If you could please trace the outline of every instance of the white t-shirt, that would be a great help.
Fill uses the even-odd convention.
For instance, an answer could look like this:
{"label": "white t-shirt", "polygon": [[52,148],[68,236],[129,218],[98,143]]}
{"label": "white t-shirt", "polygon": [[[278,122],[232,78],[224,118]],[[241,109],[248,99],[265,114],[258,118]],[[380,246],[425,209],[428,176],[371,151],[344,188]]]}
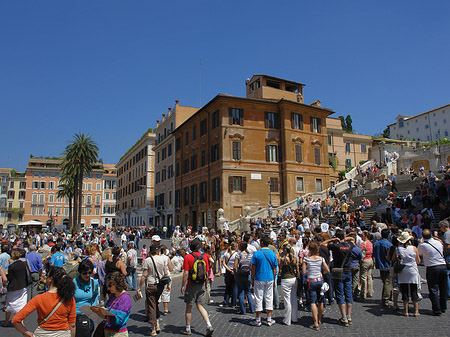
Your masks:
{"label": "white t-shirt", "polygon": [[228,251],[224,253],[224,255],[225,261],[227,265],[230,269],[233,269],[234,267],[234,261],[236,257],[237,253],[238,252],[232,252],[231,255]]}
{"label": "white t-shirt", "polygon": [[423,256],[424,265],[428,267],[440,265],[445,265],[445,260],[443,256],[443,248],[442,243],[432,238],[418,245],[418,249],[419,255]]}

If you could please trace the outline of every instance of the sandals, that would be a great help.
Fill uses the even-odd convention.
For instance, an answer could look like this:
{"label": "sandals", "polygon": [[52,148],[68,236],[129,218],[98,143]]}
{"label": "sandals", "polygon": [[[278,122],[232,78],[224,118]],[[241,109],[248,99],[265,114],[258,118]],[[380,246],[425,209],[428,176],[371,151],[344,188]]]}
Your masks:
{"label": "sandals", "polygon": [[314,330],[317,331],[319,331],[319,329],[320,331],[319,326],[310,325],[309,327]]}

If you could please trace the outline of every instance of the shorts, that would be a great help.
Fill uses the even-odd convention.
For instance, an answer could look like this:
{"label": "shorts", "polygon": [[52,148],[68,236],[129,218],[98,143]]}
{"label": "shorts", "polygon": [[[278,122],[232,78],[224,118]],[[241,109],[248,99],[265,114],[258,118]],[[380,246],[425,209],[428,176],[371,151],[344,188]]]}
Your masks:
{"label": "shorts", "polygon": [[187,304],[204,304],[206,299],[206,287],[204,282],[200,283],[192,283],[186,288],[184,296],[184,302]]}
{"label": "shorts", "polygon": [[336,301],[338,305],[348,303],[353,303],[352,288],[352,277],[351,273],[346,273],[344,272],[342,280],[333,279],[333,288],[335,292],[336,300]]}
{"label": "shorts", "polygon": [[409,301],[410,296],[413,302],[417,302],[419,301],[418,292],[418,285],[413,283],[407,284],[402,284],[404,283],[400,284],[400,290],[402,294],[402,301],[406,302]]}
{"label": "shorts", "polygon": [[320,294],[323,283],[323,281],[311,282],[308,281],[309,299],[311,304],[314,304],[325,303],[325,296]]}
{"label": "shorts", "polygon": [[265,304],[266,310],[273,310],[273,281],[255,281],[254,284],[255,306],[255,311],[263,311],[263,299]]}

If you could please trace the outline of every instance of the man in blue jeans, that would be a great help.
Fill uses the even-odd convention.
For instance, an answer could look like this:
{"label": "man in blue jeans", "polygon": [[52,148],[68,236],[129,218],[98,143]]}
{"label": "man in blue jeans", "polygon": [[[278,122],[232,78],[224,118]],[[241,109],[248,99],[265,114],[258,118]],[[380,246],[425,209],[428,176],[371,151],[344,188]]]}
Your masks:
{"label": "man in blue jeans", "polygon": [[352,324],[352,317],[351,319],[353,301],[352,292],[352,277],[350,265],[350,254],[354,246],[350,237],[344,240],[345,236],[344,231],[338,228],[335,235],[335,238],[330,240],[324,241],[321,245],[327,248],[333,255],[333,261],[332,270],[336,268],[343,268],[342,278],[334,276],[332,271],[332,281],[336,299],[342,317],[339,319],[338,323],[344,326],[348,326]]}

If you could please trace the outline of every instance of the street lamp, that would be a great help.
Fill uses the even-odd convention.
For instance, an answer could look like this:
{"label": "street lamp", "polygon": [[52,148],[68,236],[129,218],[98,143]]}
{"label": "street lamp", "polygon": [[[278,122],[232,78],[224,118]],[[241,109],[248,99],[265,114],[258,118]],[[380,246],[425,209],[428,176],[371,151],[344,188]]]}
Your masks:
{"label": "street lamp", "polygon": [[271,182],[270,177],[268,182],[269,190],[269,211],[268,209],[269,218],[272,218],[272,207],[271,190]]}

